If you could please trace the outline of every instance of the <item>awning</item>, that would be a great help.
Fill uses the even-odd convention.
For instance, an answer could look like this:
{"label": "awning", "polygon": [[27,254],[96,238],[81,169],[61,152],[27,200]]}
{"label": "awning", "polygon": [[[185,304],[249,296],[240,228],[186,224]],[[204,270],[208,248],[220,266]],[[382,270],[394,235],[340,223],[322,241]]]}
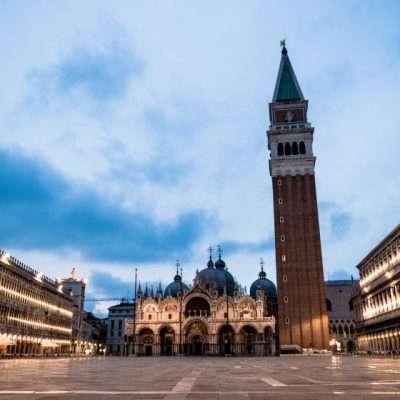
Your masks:
{"label": "awning", "polygon": [[4,346],[13,345],[15,344],[15,342],[7,337],[8,336],[2,335],[0,333],[0,346]]}
{"label": "awning", "polygon": [[45,339],[41,341],[41,345],[42,347],[51,348],[56,348],[60,346],[56,343],[50,340],[46,339]]}

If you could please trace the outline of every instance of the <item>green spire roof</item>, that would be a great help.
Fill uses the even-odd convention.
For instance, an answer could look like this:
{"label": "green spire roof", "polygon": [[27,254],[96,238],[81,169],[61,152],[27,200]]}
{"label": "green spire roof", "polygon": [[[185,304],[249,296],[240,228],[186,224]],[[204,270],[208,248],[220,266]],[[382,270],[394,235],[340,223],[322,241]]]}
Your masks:
{"label": "green spire roof", "polygon": [[283,43],[281,60],[277,79],[272,102],[286,101],[293,100],[304,100],[302,92],[299,85],[288,55],[287,50]]}

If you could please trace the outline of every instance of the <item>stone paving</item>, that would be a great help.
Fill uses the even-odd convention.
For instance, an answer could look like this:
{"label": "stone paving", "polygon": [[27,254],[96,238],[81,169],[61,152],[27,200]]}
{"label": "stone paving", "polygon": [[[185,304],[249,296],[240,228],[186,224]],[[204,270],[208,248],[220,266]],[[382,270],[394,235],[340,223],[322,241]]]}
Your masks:
{"label": "stone paving", "polygon": [[331,399],[339,397],[346,399],[389,399],[400,398],[400,360],[385,358],[322,356],[284,356],[264,358],[208,358],[204,357],[98,358],[31,360],[0,360],[0,400],[101,400],[108,399],[117,400],[158,399],[194,400],[285,399]]}

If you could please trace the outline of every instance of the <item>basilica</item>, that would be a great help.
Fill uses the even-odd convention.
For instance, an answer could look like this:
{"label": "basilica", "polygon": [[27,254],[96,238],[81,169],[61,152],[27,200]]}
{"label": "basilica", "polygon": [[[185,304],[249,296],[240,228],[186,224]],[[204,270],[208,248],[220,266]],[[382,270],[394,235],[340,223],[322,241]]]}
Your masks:
{"label": "basilica", "polygon": [[250,286],[250,295],[246,294],[230,273],[220,254],[214,263],[211,253],[205,268],[197,272],[191,288],[184,283],[178,267],[173,281],[163,291],[160,285],[155,294],[147,289],[143,292],[140,286],[138,287],[135,318],[126,321],[126,332],[133,333],[133,353],[137,355],[173,355],[177,354],[206,355],[240,355],[244,354],[261,355],[271,355],[275,353],[275,321],[277,294],[275,285],[267,278],[262,265],[258,277]]}

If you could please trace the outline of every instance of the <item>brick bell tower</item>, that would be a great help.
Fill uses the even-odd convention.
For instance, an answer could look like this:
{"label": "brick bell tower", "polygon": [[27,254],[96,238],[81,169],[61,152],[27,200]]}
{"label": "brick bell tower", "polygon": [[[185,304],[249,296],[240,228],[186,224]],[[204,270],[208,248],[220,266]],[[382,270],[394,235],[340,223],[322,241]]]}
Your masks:
{"label": "brick bell tower", "polygon": [[314,170],[316,158],[312,149],[314,129],[307,119],[308,102],[304,98],[292,67],[284,41],[282,41],[281,61],[272,101],[269,105],[270,126],[267,132],[270,155],[269,167],[273,185],[275,240],[277,275],[279,336],[281,345],[299,345],[304,348],[329,349],[328,325],[321,248]]}

